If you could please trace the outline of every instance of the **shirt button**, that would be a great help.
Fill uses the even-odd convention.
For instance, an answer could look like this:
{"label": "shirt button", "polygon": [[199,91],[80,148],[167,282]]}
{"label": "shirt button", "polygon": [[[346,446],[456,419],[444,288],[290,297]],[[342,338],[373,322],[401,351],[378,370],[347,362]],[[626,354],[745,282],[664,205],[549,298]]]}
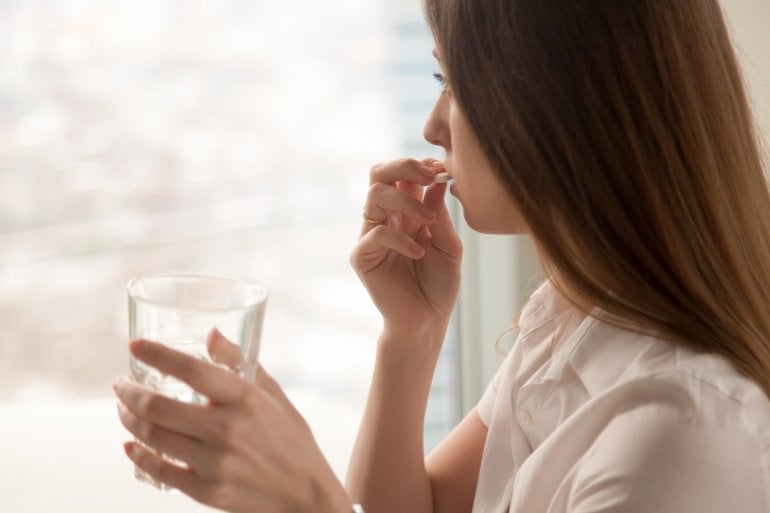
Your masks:
{"label": "shirt button", "polygon": [[528,425],[532,423],[533,419],[533,418],[529,411],[525,410],[520,413],[520,421],[522,425]]}

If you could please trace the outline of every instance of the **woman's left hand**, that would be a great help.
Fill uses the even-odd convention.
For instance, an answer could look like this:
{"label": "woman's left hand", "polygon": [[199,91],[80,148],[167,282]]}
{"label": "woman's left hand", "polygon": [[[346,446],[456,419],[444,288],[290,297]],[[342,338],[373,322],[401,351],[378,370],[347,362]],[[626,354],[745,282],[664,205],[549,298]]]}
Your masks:
{"label": "woman's left hand", "polygon": [[[187,464],[187,468],[165,460],[138,443],[128,441],[124,446],[126,453],[135,464],[155,479],[179,490],[200,502],[230,512],[283,513],[287,512],[348,513],[351,507],[346,494],[318,447],[306,422],[289,401],[278,384],[259,367],[253,383],[246,381],[233,372],[149,341],[138,340],[129,344],[132,355],[163,373],[181,380],[209,398],[209,405],[181,403],[128,380],[120,380],[115,384],[120,419],[124,426],[147,446]],[[216,331],[209,338],[209,349],[215,361],[226,363],[235,348]]]}

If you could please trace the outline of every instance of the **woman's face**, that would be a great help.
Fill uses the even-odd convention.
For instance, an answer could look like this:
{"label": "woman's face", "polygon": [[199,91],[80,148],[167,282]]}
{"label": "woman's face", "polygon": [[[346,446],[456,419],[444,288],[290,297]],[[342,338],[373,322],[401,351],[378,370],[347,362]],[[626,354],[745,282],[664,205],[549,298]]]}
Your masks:
{"label": "woman's face", "polygon": [[[436,76],[445,86],[427,120],[424,129],[424,138],[430,143],[444,148],[446,155],[444,163],[447,171],[455,180],[450,192],[462,203],[465,220],[471,228],[481,233],[520,234],[529,232],[522,217],[506,190],[504,185],[492,168],[464,114],[454,98],[451,89],[446,86],[446,76]],[[441,56],[434,51],[434,55],[441,66]]]}

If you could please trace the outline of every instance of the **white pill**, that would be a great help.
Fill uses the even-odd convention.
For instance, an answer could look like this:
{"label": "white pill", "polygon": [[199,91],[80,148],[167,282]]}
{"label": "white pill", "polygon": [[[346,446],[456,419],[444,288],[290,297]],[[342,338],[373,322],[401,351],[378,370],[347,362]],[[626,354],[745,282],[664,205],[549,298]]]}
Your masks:
{"label": "white pill", "polygon": [[452,180],[453,178],[446,172],[443,172],[439,173],[434,176],[433,183],[446,183]]}

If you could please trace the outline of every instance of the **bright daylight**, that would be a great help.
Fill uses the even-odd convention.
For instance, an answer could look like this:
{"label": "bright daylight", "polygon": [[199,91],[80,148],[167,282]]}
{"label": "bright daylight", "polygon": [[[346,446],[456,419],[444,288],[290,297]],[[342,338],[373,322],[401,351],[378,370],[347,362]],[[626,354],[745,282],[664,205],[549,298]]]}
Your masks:
{"label": "bright daylight", "polygon": [[[765,0],[704,0],[658,9],[659,1],[555,2],[549,9],[528,0],[429,0],[426,19],[421,0],[5,0],[0,9],[0,513],[102,513],[240,511],[315,513],[535,513],[585,513],[621,497],[679,497],[653,478],[683,467],[681,486],[739,494],[752,513],[754,480],[708,486],[695,478],[710,471],[709,458],[673,460],[683,447],[672,437],[644,447],[666,423],[662,400],[636,413],[639,397],[608,376],[647,379],[673,360],[713,388],[746,395],[751,411],[703,392],[704,412],[685,439],[722,440],[716,474],[734,476],[728,454],[748,468],[770,468],[770,449],[744,450],[742,443],[770,410],[760,370],[770,365],[770,320],[728,303],[726,297],[761,298],[764,275],[744,281],[724,263],[746,269],[762,210],[754,210],[746,229],[718,240],[718,227],[765,197],[746,199],[742,189],[758,192],[756,155],[770,168],[770,4]],[[736,52],[760,146],[746,151],[748,124],[732,115],[735,103],[712,47]],[[680,208],[660,186],[661,176],[697,196]],[[607,311],[640,324],[645,351],[634,330],[624,331],[601,316]],[[733,496],[715,494],[665,510],[684,513]],[[710,410],[723,411],[734,438],[724,437],[707,419]],[[730,169],[729,187],[699,199],[696,183],[722,183]],[[733,43],[723,41],[712,23],[720,5]],[[654,222],[677,218],[672,247]],[[742,312],[735,329],[717,324],[721,311]],[[635,412],[624,417],[596,402],[599,395]],[[677,268],[677,255],[699,254],[696,279],[690,263]],[[692,340],[716,352],[702,360],[690,354]],[[682,109],[646,119],[656,102]],[[582,220],[569,241],[558,239],[572,218]],[[621,479],[593,483],[589,476],[630,476],[631,488]],[[688,65],[674,59],[671,40],[680,42]],[[582,202],[563,200],[558,190],[571,190]],[[703,129],[701,140],[676,124]],[[701,333],[731,334],[706,342]],[[677,97],[679,84],[699,84]],[[554,263],[549,281],[539,265]],[[702,247],[730,249],[711,256]],[[709,276],[735,276],[730,285]],[[721,101],[708,101],[712,84]],[[132,338],[154,343],[128,347]],[[677,147],[681,161],[665,152]]]}

